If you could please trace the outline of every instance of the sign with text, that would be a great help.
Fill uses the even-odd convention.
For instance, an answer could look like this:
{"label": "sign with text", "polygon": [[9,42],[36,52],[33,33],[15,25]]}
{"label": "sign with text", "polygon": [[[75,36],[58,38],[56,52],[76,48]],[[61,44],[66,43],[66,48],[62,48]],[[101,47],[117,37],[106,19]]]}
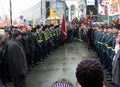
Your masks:
{"label": "sign with text", "polygon": [[87,0],[87,5],[95,5],[95,0]]}

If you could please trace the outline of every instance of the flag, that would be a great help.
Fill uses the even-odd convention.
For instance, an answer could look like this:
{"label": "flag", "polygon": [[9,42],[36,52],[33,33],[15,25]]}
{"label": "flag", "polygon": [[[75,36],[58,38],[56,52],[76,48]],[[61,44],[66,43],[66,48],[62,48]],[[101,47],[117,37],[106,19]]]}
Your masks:
{"label": "flag", "polygon": [[55,15],[56,16],[54,11],[51,5],[50,8],[50,17],[54,17],[55,19]]}
{"label": "flag", "polygon": [[17,25],[17,21],[18,20],[14,19],[13,24],[16,25]]}
{"label": "flag", "polygon": [[5,18],[6,23],[9,19],[7,15],[6,14]]}
{"label": "flag", "polygon": [[9,20],[8,15],[5,15],[5,19],[3,21],[3,25],[6,26],[6,25],[9,26],[10,24]]}
{"label": "flag", "polygon": [[35,28],[36,24],[36,16],[34,16],[33,24],[33,28]]}
{"label": "flag", "polygon": [[51,5],[50,7],[50,14],[49,18],[50,16],[50,21],[53,20],[54,20],[54,23],[57,24],[58,24],[58,22],[56,14],[53,9]]}
{"label": "flag", "polygon": [[66,25],[64,14],[63,16],[62,23],[62,28],[61,26],[62,32],[62,41],[65,42],[67,38],[67,34]]}

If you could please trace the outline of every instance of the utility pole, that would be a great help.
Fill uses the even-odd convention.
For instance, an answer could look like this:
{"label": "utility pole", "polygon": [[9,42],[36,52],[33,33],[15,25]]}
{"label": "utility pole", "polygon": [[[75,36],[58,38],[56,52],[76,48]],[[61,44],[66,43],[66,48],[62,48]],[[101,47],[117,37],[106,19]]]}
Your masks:
{"label": "utility pole", "polygon": [[41,1],[41,20],[42,18],[42,0]]}
{"label": "utility pole", "polygon": [[10,22],[12,26],[12,5],[11,0],[10,1]]}

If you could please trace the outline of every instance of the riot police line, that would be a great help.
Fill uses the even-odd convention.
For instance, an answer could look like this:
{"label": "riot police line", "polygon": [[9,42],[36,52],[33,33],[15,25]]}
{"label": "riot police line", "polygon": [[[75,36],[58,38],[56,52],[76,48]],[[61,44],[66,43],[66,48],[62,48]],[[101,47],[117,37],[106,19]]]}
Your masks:
{"label": "riot police line", "polygon": [[44,25],[46,26],[40,25],[42,26],[38,25],[37,26],[33,28],[30,26],[14,27],[13,25],[11,28],[7,27],[3,28],[5,29],[0,29],[0,87],[2,86],[5,87],[10,87],[8,83],[12,81],[14,85],[14,87],[26,87],[26,77],[28,74],[32,69],[32,67],[34,67],[40,64],[41,61],[43,61],[48,58],[49,55],[57,49],[63,44],[62,39],[62,32],[59,26],[60,25],[55,26],[52,24],[50,25]]}

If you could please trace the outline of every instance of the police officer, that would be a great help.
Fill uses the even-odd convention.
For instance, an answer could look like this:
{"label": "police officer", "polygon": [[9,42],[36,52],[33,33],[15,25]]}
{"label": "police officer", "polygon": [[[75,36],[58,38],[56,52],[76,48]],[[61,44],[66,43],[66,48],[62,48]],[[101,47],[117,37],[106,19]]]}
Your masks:
{"label": "police officer", "polygon": [[101,51],[99,50],[100,48],[100,42],[103,35],[103,26],[101,26],[97,34],[96,35],[96,42],[95,40],[96,44],[97,51],[98,59],[99,57],[101,62]]}
{"label": "police officer", "polygon": [[55,46],[56,45],[52,42],[54,41],[53,35],[54,29],[54,25],[52,23],[49,27],[48,25],[48,32],[47,30],[48,34],[48,38],[49,37],[48,41],[49,43],[48,42],[49,51],[48,49],[49,53],[54,50]]}
{"label": "police officer", "polygon": [[106,59],[106,65],[105,65],[107,68],[108,70],[110,62],[110,58],[108,57],[110,57],[109,52],[109,44],[111,40],[112,34],[112,27],[110,27],[112,26],[108,27],[108,33],[106,35],[106,39],[105,37],[103,44],[104,42],[103,46],[104,56]]}
{"label": "police officer", "polygon": [[44,29],[44,48],[45,52],[44,50],[44,56],[47,57],[48,55],[48,40],[49,38],[47,30],[48,30],[48,25],[45,25],[43,31]]}
{"label": "police officer", "polygon": [[105,42],[103,41],[105,41],[107,34],[107,26],[104,27],[103,35],[100,42],[100,46],[101,56],[101,63],[103,66],[103,68],[106,68],[106,64],[105,66],[106,62],[105,64],[106,60],[106,56],[104,48],[105,44],[104,46]]}
{"label": "police officer", "polygon": [[[59,36],[60,32],[59,25],[56,25],[56,33],[57,37],[56,35],[57,38],[56,43],[58,45],[56,45],[58,49],[60,45],[59,41],[60,42]],[[72,40],[72,32],[71,34],[71,42]]]}
{"label": "police officer", "polygon": [[37,25],[36,29],[38,29],[36,35],[37,40],[40,46],[39,49],[39,54],[40,60],[39,61],[43,59],[44,59],[44,49],[43,51],[44,47],[43,49],[44,42],[43,44],[44,40],[44,34],[42,30],[42,27],[38,25]]}
{"label": "police officer", "polygon": [[107,52],[109,56],[108,55],[109,61],[109,68],[108,66],[109,75],[106,77],[108,77],[107,80],[110,81],[112,80],[112,63],[114,54],[114,50],[113,50],[115,47],[115,39],[116,41],[118,31],[114,25],[112,28],[111,35],[111,36],[108,41],[108,50],[107,51],[109,52]]}
{"label": "police officer", "polygon": [[36,36],[36,28],[33,28],[32,31],[33,44],[33,52],[34,50],[33,58],[33,62],[31,66],[34,67],[37,65],[38,59],[38,50],[39,46]]}

